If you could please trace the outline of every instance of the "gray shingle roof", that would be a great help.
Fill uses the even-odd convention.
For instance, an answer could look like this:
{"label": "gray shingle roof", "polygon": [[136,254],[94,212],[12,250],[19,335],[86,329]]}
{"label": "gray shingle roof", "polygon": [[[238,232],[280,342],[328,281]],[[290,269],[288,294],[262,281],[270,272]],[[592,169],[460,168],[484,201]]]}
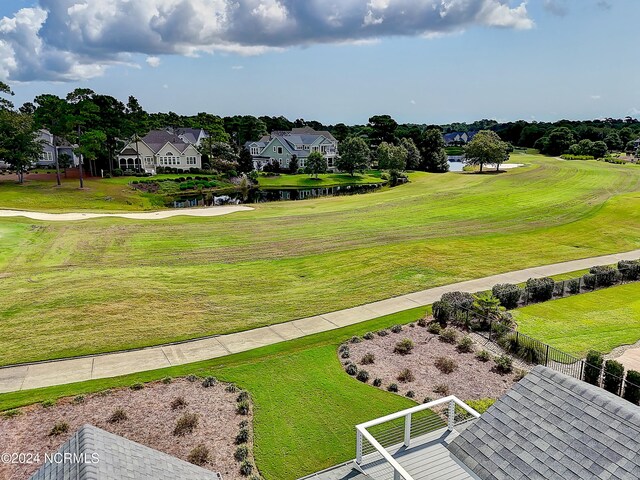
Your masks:
{"label": "gray shingle roof", "polygon": [[91,461],[93,452],[97,454],[99,460],[94,463],[90,461],[78,462],[45,463],[31,478],[31,480],[196,480],[219,480],[223,478],[218,474],[155,450],[89,425],[84,425],[59,449],[57,453],[84,454]]}
{"label": "gray shingle roof", "polygon": [[153,130],[141,139],[156,153],[168,142],[170,143],[181,152],[183,152],[190,145],[178,136],[169,132],[162,130]]}
{"label": "gray shingle roof", "polygon": [[451,443],[449,449],[482,479],[595,479],[636,480],[640,478],[640,408],[604,390],[541,366],[537,366]]}

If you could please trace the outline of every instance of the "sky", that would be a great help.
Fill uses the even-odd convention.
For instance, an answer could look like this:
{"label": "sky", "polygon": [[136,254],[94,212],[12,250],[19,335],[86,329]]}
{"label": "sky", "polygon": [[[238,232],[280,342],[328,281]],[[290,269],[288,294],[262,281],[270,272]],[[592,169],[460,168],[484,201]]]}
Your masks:
{"label": "sky", "polygon": [[13,87],[17,106],[41,93],[64,95],[78,86],[125,100],[133,94],[148,112],[169,111],[187,115],[203,111],[220,115],[272,115],[319,120],[324,123],[363,124],[374,114],[390,114],[401,123],[445,123],[490,118],[500,121],[578,119],[640,116],[640,65],[634,54],[639,36],[640,0],[38,0],[1,0],[0,5],[0,79]]}

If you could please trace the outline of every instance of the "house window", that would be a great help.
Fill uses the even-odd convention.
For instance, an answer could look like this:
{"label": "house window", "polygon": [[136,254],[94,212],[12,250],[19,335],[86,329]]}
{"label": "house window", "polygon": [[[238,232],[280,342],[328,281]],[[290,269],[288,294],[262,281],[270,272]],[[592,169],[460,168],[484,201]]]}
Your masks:
{"label": "house window", "polygon": [[277,152],[278,154],[282,154],[283,153],[283,149],[280,145],[278,148],[277,146]]}
{"label": "house window", "polygon": [[53,160],[52,152],[44,151],[46,152],[42,152],[40,156],[40,160],[44,162],[52,162]]}
{"label": "house window", "polygon": [[187,156],[186,161],[187,165],[197,165],[197,161],[196,157],[192,156],[188,157]]}
{"label": "house window", "polygon": [[329,158],[328,161],[328,167],[333,167],[333,158]]}
{"label": "house window", "polygon": [[258,155],[259,153],[259,148],[257,147],[251,147],[250,150],[251,155]]}

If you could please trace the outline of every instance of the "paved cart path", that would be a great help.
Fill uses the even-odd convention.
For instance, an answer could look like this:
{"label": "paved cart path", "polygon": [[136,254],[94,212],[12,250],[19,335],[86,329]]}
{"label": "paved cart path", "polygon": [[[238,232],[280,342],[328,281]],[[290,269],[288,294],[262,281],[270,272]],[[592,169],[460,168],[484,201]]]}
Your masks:
{"label": "paved cart path", "polygon": [[74,221],[105,217],[117,217],[140,220],[156,220],[179,216],[211,217],[229,214],[242,211],[250,211],[254,209],[250,207],[230,205],[231,206],[223,206],[200,208],[191,208],[177,209],[149,212],[121,213],[49,213],[13,210],[0,210],[0,217],[26,217],[34,220],[51,221]]}
{"label": "paved cart path", "polygon": [[0,393],[16,391],[117,376],[178,365],[220,357],[354,324],[397,312],[431,304],[445,292],[456,291],[478,292],[487,290],[497,283],[521,283],[529,278],[556,275],[588,268],[594,265],[612,264],[622,260],[640,259],[640,250],[627,252],[584,259],[525,269],[428,289],[343,310],[231,334],[199,339],[182,343],[158,346],[137,350],[8,367],[0,368]]}

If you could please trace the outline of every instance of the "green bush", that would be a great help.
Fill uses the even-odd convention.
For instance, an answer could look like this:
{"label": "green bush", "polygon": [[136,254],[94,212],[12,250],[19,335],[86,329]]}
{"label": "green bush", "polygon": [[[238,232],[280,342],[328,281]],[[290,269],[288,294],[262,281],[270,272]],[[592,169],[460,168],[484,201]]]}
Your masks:
{"label": "green bush", "polygon": [[349,363],[345,368],[346,373],[349,375],[354,376],[357,374],[358,370],[357,366],[353,363]]}
{"label": "green bush", "polygon": [[440,323],[434,321],[428,324],[427,328],[430,333],[438,335],[441,333],[442,329]]}
{"label": "green bush", "polygon": [[447,328],[443,330],[442,330],[440,334],[440,340],[446,343],[452,344],[456,343],[458,336],[458,331],[452,328]]}
{"label": "green bush", "polygon": [[608,391],[617,395],[620,393],[621,388],[624,375],[624,366],[620,363],[614,360],[606,360],[604,367],[603,388]]}
{"label": "green bush", "polygon": [[238,461],[240,462],[244,460],[248,457],[249,453],[248,447],[245,445],[241,445],[236,448],[234,455],[234,458]]}
{"label": "green bush", "polygon": [[197,414],[193,413],[185,413],[178,419],[175,427],[173,431],[173,436],[184,436],[194,431],[198,424],[198,418]]}
{"label": "green bush", "polygon": [[378,336],[383,337],[387,336],[390,333],[385,329],[383,329],[376,332]]}
{"label": "green bush", "polygon": [[187,461],[195,465],[202,466],[208,462],[210,458],[210,454],[208,449],[205,445],[201,444],[191,450],[187,457]]}
{"label": "green bush", "polygon": [[362,370],[362,369],[357,372],[356,379],[364,383],[367,383],[370,377],[369,373],[365,370]]}
{"label": "green bush", "polygon": [[604,362],[603,355],[599,352],[592,350],[587,353],[586,358],[586,363],[584,367],[584,371],[583,376],[584,381],[593,385],[599,385],[599,381],[601,374],[603,363]]}
{"label": "green bush", "polygon": [[362,338],[358,336],[354,336],[350,339],[350,343],[354,344],[362,342]]}
{"label": "green bush", "polygon": [[205,388],[209,388],[215,386],[217,383],[217,379],[214,377],[208,376],[210,377],[207,377],[203,380],[202,385]]}
{"label": "green bush", "polygon": [[415,379],[414,375],[410,369],[406,368],[405,368],[398,374],[397,379],[399,381],[405,383],[411,382],[415,380]]}
{"label": "green bush", "polygon": [[511,357],[504,354],[494,359],[496,371],[501,374],[507,374],[511,372],[513,368],[513,361]]}
{"label": "green bush", "polygon": [[458,351],[462,353],[468,353],[473,351],[474,345],[473,341],[469,336],[465,335],[458,343],[457,348]]}
{"label": "green bush", "polygon": [[435,393],[443,396],[447,396],[449,394],[450,390],[448,385],[446,384],[438,384],[434,386],[433,391]]}
{"label": "green bush", "polygon": [[408,398],[412,398],[411,399],[415,398],[415,392],[411,390],[410,390],[404,395]]}
{"label": "green bush", "polygon": [[247,443],[249,439],[249,430],[246,428],[241,428],[236,436],[235,441],[236,444],[240,444]]}
{"label": "green bush", "polygon": [[140,383],[136,383],[132,385],[129,387],[133,390],[138,391],[136,390],[141,390],[144,388],[144,384]]}
{"label": "green bush", "polygon": [[595,158],[591,155],[578,155],[568,154],[564,154],[559,157],[565,160],[594,160]]}
{"label": "green bush", "polygon": [[633,261],[620,261],[617,266],[620,273],[625,281],[632,281],[640,279],[640,260],[635,260]]}
{"label": "green bush", "polygon": [[245,400],[237,403],[236,408],[236,413],[240,415],[248,415],[250,410],[250,406],[249,401]]}
{"label": "green bush", "polygon": [[449,357],[441,357],[436,358],[434,364],[442,373],[447,374],[453,373],[454,371],[458,369],[458,365],[456,361]]}
{"label": "green bush", "polygon": [[390,329],[392,333],[400,333],[403,329],[404,328],[400,325],[396,325],[392,326],[391,329]]}
{"label": "green bush", "polygon": [[246,391],[241,391],[236,398],[236,401],[239,402],[248,401],[250,398],[249,393]]}
{"label": "green bush", "polygon": [[123,170],[121,169],[114,169],[112,173],[114,177],[119,177],[123,176]]}
{"label": "green bush", "polygon": [[382,379],[378,378],[376,378],[375,380],[374,378],[373,385],[375,387],[380,387],[382,384]]}
{"label": "green bush", "polygon": [[241,463],[240,468],[240,472],[243,476],[247,476],[251,474],[253,470],[253,465],[247,460],[246,460]]}
{"label": "green bush", "polygon": [[405,355],[410,354],[414,347],[414,345],[413,341],[408,338],[406,338],[402,340],[398,342],[397,342],[394,348],[394,353],[399,353],[397,354]]}
{"label": "green bush", "polygon": [[517,355],[526,362],[532,364],[541,364],[545,363],[546,351],[542,349],[543,347],[539,345],[534,341],[529,339],[524,339],[520,338],[520,345],[517,351]]}
{"label": "green bush", "polygon": [[580,293],[580,284],[581,282],[577,279],[572,279],[567,282],[567,287],[570,294],[576,294]]}
{"label": "green bush", "polygon": [[58,421],[60,422],[55,423],[53,427],[51,429],[49,433],[49,436],[56,436],[68,433],[69,429],[70,428],[68,423],[63,421]]}
{"label": "green bush", "polygon": [[172,378],[170,377],[165,377],[161,380],[163,384],[168,384],[172,383]]}
{"label": "green bush", "polygon": [[369,352],[364,355],[363,356],[360,362],[363,365],[369,365],[374,363],[375,361],[375,355]]}
{"label": "green bush", "polygon": [[624,390],[623,398],[636,405],[640,404],[640,372],[633,370],[629,370],[626,375],[625,389]]}
{"label": "green bush", "polygon": [[120,408],[117,408],[108,419],[108,423],[113,423],[111,424],[120,423],[126,421],[128,418],[128,416],[124,409]]}
{"label": "green bush", "polygon": [[398,392],[398,385],[395,383],[391,383],[387,388],[388,391],[391,392]]}
{"label": "green bush", "polygon": [[604,265],[606,266],[595,266],[590,268],[589,273],[593,275],[597,276],[597,286],[604,287],[613,285],[619,281],[620,275],[617,269],[611,266]]}
{"label": "green bush", "polygon": [[432,306],[432,313],[435,321],[442,325],[446,325],[449,321],[451,317],[452,313],[452,307],[447,303],[440,300],[434,302]]}
{"label": "green bush", "polygon": [[535,302],[540,302],[552,299],[555,286],[555,281],[549,277],[542,278],[531,278],[526,281],[526,292],[529,297],[529,300]]}
{"label": "green bush", "polygon": [[370,340],[374,339],[374,333],[372,332],[368,332],[364,334],[363,337],[366,340]]}
{"label": "green bush", "polygon": [[502,306],[509,310],[513,309],[517,307],[519,302],[522,295],[522,289],[518,285],[512,284],[498,284],[493,286],[492,291],[493,296],[497,298]]}
{"label": "green bush", "polygon": [[490,352],[486,350],[482,350],[476,353],[476,358],[482,362],[486,362],[490,360],[492,356]]}
{"label": "green bush", "polygon": [[585,288],[592,289],[592,290],[596,288],[597,282],[597,277],[594,275],[589,273],[582,276],[582,282]]}
{"label": "green bush", "polygon": [[422,317],[417,321],[417,325],[421,327],[427,327],[429,322],[428,321],[427,317]]}

